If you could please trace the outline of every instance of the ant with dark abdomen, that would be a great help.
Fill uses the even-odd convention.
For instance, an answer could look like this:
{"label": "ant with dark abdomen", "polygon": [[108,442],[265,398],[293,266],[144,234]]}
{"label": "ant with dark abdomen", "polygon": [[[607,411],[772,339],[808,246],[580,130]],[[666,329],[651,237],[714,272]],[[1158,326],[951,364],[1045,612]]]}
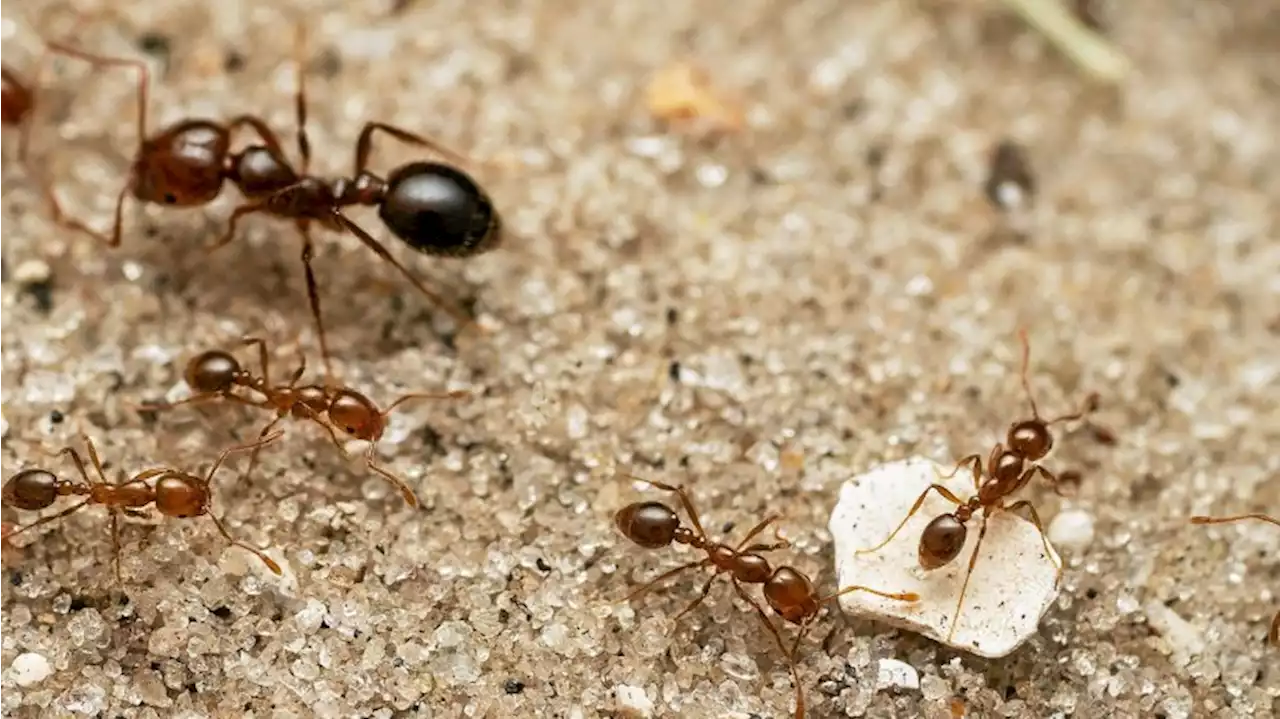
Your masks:
{"label": "ant with dark abdomen", "polygon": [[[327,377],[333,374],[312,260],[314,251],[310,230],[313,223],[333,231],[350,233],[392,266],[433,303],[448,310],[463,326],[472,321],[463,311],[448,304],[391,255],[385,246],[344,213],[344,207],[377,206],[380,219],[405,245],[430,256],[462,258],[476,256],[501,244],[502,222],[487,193],[467,174],[450,163],[417,161],[401,165],[384,178],[367,169],[375,133],[380,132],[407,143],[420,146],[456,164],[465,164],[463,158],[431,139],[385,123],[367,121],[357,138],[353,173],[350,177],[323,178],[309,173],[311,150],[307,132],[306,92],[301,60],[305,32],[298,26],[299,73],[295,102],[299,167],[291,165],[276,134],[260,116],[244,114],[225,122],[188,118],[149,136],[147,129],[149,73],[143,61],[92,54],[60,43],[49,44],[50,51],[100,66],[133,68],[138,74],[136,126],[139,146],[116,202],[110,234],[102,233],[63,212],[52,192],[47,193],[56,218],[63,225],[98,238],[113,247],[121,244],[124,200],[131,195],[137,201],[175,207],[197,207],[213,202],[227,182],[235,185],[248,200],[233,211],[226,230],[209,248],[219,248],[233,241],[238,221],[248,214],[262,213],[293,220],[302,238],[302,259],[309,301]],[[238,128],[251,130],[262,141],[235,152],[231,148],[231,136]]]}

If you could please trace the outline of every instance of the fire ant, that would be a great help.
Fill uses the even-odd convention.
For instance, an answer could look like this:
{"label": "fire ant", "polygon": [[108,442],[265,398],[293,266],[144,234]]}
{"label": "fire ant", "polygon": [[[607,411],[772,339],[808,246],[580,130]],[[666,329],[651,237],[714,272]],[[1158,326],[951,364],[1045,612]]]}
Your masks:
{"label": "fire ant", "polygon": [[[950,474],[937,476],[941,479],[950,479],[968,464],[971,468],[976,492],[963,500],[940,483],[933,483],[921,493],[900,523],[886,539],[874,547],[857,550],[857,554],[876,552],[889,544],[919,510],[930,492],[935,491],[957,506],[955,511],[938,515],[925,526],[917,549],[919,565],[926,570],[938,569],[954,561],[966,544],[968,523],[980,509],[982,521],[974,551],[971,555],[948,636],[948,643],[954,635],[968,586],[991,515],[996,512],[1015,512],[1025,508],[1032,523],[1040,533],[1048,556],[1055,556],[1035,507],[1027,499],[1005,504],[1005,500],[1026,486],[1038,473],[1058,491],[1068,475],[1061,479],[1040,464],[1053,447],[1054,439],[1050,429],[1053,425],[1083,418],[1097,409],[1099,399],[1097,393],[1090,393],[1078,411],[1047,420],[1040,416],[1029,382],[1030,347],[1026,331],[1021,329],[1019,336],[1022,348],[1021,384],[1031,406],[1031,418],[1016,420],[1008,429],[1005,443],[997,443],[989,453],[985,469],[980,454],[971,454],[960,460]],[[1062,569],[1061,564],[1055,559],[1059,581]],[[1078,473],[1071,473],[1069,481],[1078,482]]]}
{"label": "fire ant", "polygon": [[110,512],[114,562],[117,581],[121,580],[119,528],[118,520],[120,512],[138,517],[142,508],[152,504],[164,516],[184,519],[207,515],[230,544],[252,551],[275,575],[283,573],[277,563],[261,551],[232,537],[221,520],[211,510],[212,494],[211,483],[216,472],[231,454],[248,450],[256,450],[279,439],[281,432],[276,432],[253,443],[226,448],[215,460],[203,478],[172,467],[164,466],[143,470],[121,483],[109,483],[93,441],[86,435],[81,436],[98,479],[91,479],[81,456],[74,447],[67,446],[57,454],[70,456],[80,477],[79,481],[62,479],[46,469],[28,468],[15,474],[3,484],[3,504],[27,511],[39,511],[52,506],[59,497],[71,495],[86,497],[82,501],[57,513],[5,532],[5,541],[34,528],[66,517],[91,504],[104,505]]}
{"label": "fire ant", "polygon": [[[179,405],[216,400],[224,400],[275,411],[275,417],[262,428],[258,437],[265,436],[286,417],[309,420],[324,428],[332,442],[345,457],[349,456],[338,436],[338,429],[353,438],[368,442],[365,458],[367,467],[394,485],[411,508],[419,505],[416,495],[404,480],[375,461],[375,446],[385,431],[387,418],[393,410],[404,402],[415,399],[454,399],[469,396],[467,391],[405,394],[396,399],[384,410],[380,410],[374,402],[361,393],[348,387],[327,384],[298,386],[306,366],[304,357],[286,384],[271,384],[266,340],[250,337],[242,340],[243,345],[257,347],[262,374],[256,375],[244,368],[234,356],[222,350],[209,350],[196,355],[187,364],[183,377],[195,394],[178,402],[146,404],[140,408],[144,411],[169,409]],[[238,387],[250,390],[261,397],[246,397],[235,392]],[[256,448],[250,458],[246,475],[251,472],[257,457]]]}
{"label": "fire ant", "polygon": [[[1190,518],[1191,523],[1198,525],[1218,524],[1249,520],[1258,520],[1280,526],[1280,519],[1261,513],[1252,513],[1248,514],[1222,517],[1194,516]],[[1280,646],[1280,611],[1278,611],[1273,618],[1269,629],[1268,638],[1272,645]]]}
{"label": "fire ant", "polygon": [[[660,583],[689,569],[711,567],[713,571],[698,596],[675,617],[677,621],[704,601],[717,577],[726,574],[738,595],[752,607],[772,635],[780,651],[787,658],[795,689],[796,719],[803,719],[805,712],[804,692],[799,679],[795,656],[802,638],[818,615],[822,604],[854,591],[863,591],[888,598],[911,602],[920,599],[915,593],[890,593],[858,585],[846,587],[826,596],[820,596],[809,577],[791,566],[773,567],[763,553],[790,547],[788,541],[775,533],[775,543],[748,543],[778,519],[779,515],[770,515],[754,526],[738,544],[731,546],[721,541],[710,540],[701,523],[699,514],[685,488],[634,477],[629,478],[665,491],[676,494],[693,527],[683,526],[675,510],[662,502],[650,501],[632,503],[617,511],[614,518],[615,524],[624,537],[643,548],[653,549],[682,544],[705,553],[706,557],[669,570],[628,595],[625,601],[631,601]],[[769,606],[787,622],[801,627],[789,652],[779,632],[758,602],[745,591],[743,584],[759,584]]]}
{"label": "fire ant", "polygon": [[[143,61],[97,55],[55,42],[49,50],[99,66],[130,67],[138,73],[136,129],[139,147],[117,199],[111,234],[102,233],[63,213],[51,193],[49,199],[61,224],[95,237],[116,248],[121,242],[123,206],[126,198],[173,207],[197,207],[213,202],[227,182],[236,186],[247,200],[232,212],[226,231],[207,249],[216,250],[233,241],[238,220],[249,214],[264,213],[294,221],[303,241],[301,255],[310,306],[327,376],[333,375],[312,260],[313,246],[310,229],[313,222],[334,232],[348,232],[403,275],[426,299],[450,312],[463,326],[471,322],[465,313],[446,302],[391,255],[384,245],[343,212],[347,206],[377,206],[380,219],[396,237],[418,252],[437,257],[469,258],[495,248],[502,242],[502,221],[488,194],[470,176],[448,163],[416,161],[401,165],[384,178],[367,169],[376,131],[406,143],[420,146],[456,164],[466,164],[464,159],[435,141],[382,122],[366,122],[357,139],[353,174],[349,177],[324,178],[309,173],[311,149],[308,137],[305,79],[301,59],[306,35],[301,25],[297,28],[298,82],[295,98],[296,139],[301,166],[295,168],[285,155],[277,135],[260,116],[243,114],[223,123],[208,119],[186,119],[148,136],[147,125],[149,71]],[[230,136],[238,129],[252,130],[261,142],[233,153]]]}

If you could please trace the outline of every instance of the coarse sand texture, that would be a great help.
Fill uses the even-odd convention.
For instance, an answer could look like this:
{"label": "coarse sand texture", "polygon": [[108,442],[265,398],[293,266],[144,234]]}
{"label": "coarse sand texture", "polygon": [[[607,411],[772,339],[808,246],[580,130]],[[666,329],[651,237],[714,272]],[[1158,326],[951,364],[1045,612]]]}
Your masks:
{"label": "coarse sand texture", "polygon": [[[1280,600],[1280,528],[1263,521],[1194,525],[1190,517],[1278,512],[1280,488],[1280,15],[1273,0],[1060,2],[1068,12],[1044,16],[1045,0],[729,0],[626,2],[571,0],[225,0],[41,0],[3,4],[4,67],[39,85],[25,164],[16,128],[4,127],[2,233],[3,480],[32,467],[81,482],[64,448],[94,441],[107,479],[146,477],[110,497],[159,503],[118,517],[119,580],[113,565],[113,515],[97,504],[15,536],[4,551],[0,703],[5,719],[793,718],[795,694],[788,659],[725,573],[678,623],[713,572],[703,566],[627,602],[644,582],[707,555],[682,544],[645,549],[618,532],[614,513],[636,501],[680,502],[632,477],[687,487],[710,541],[735,545],[765,518],[779,517],[750,542],[790,544],[766,553],[772,567],[794,566],[823,598],[859,576],[922,600],[876,603],[856,592],[825,604],[794,653],[809,719],[1274,719],[1280,716],[1280,650],[1265,641]],[[44,186],[68,215],[106,231],[138,146],[135,71],[43,56],[41,38],[144,63],[150,74],[148,135],[183,119],[260,115],[298,168],[294,92],[304,71],[312,175],[351,178],[364,123],[381,121],[441,142],[465,161],[376,134],[367,169],[384,180],[409,163],[446,162],[482,186],[501,221],[501,242],[467,258],[403,235],[430,225],[412,210],[353,205],[342,210],[440,301],[430,300],[356,235],[312,222],[313,268],[336,381],[384,410],[405,393],[449,394],[361,416],[329,403],[286,413],[247,476],[248,451],[228,455],[203,502],[194,481],[151,472],[165,466],[202,480],[221,451],[254,441],[274,412],[225,400],[155,409],[192,395],[184,369],[197,353],[220,348],[257,374],[261,337],[275,385],[324,386],[326,373],[304,279],[300,231],[277,211],[242,214],[227,246],[210,252],[245,196],[228,180],[212,202],[182,207],[126,202],[116,249],[54,221]],[[845,483],[908,460],[948,473],[962,456],[987,453],[1029,408],[1018,378],[1020,329],[1027,330],[1036,403],[1053,417],[1097,392],[1097,412],[1057,426],[1048,468],[1072,480],[1060,494],[1038,477],[1008,499],[1032,502],[1063,568],[1056,586],[1041,535],[1016,515],[993,517],[952,648],[943,641],[970,549],[928,575],[915,564],[922,525],[952,505],[935,495],[881,553],[850,554],[887,536],[924,487],[848,490]],[[33,474],[4,504],[5,534],[79,502]],[[484,204],[445,188],[436,180],[400,189],[468,216],[459,234],[489,226]],[[232,152],[260,141],[247,125],[232,133]],[[858,495],[843,525],[828,524],[850,490]],[[798,628],[769,614],[789,650]],[[972,492],[967,468],[946,486]]]}

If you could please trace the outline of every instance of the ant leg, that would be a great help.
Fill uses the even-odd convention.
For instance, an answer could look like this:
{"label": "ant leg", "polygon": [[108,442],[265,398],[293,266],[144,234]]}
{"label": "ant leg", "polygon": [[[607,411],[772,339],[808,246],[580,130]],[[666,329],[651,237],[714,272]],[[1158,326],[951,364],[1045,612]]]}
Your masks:
{"label": "ant leg", "polygon": [[701,591],[697,597],[672,619],[673,623],[678,622],[686,614],[691,611],[699,605],[706,599],[713,584],[719,573],[715,572],[710,575],[704,584]]}
{"label": "ant leg", "polygon": [[[146,64],[141,60],[113,57],[93,54],[55,42],[46,44],[47,52],[75,58],[99,67],[131,67],[138,72],[138,83],[136,97],[138,116],[136,126],[139,150],[146,141],[146,133],[149,87],[149,71]],[[121,244],[124,201],[133,185],[133,176],[130,170],[124,186],[118,194],[110,236],[99,232],[80,221],[65,214],[49,183],[43,181],[46,197],[55,221],[69,228],[95,237],[115,248]]]}
{"label": "ant leg", "polygon": [[1191,523],[1199,525],[1226,523],[1252,519],[1271,523],[1280,526],[1280,519],[1275,518],[1261,513],[1252,513],[1240,515],[1219,517],[1201,516],[1194,516],[1190,518]]}
{"label": "ant leg", "polygon": [[472,325],[473,319],[469,317],[461,310],[449,304],[438,294],[429,289],[403,265],[395,259],[383,245],[356,223],[342,213],[340,209],[334,208],[331,212],[331,217],[340,225],[353,234],[367,247],[383,260],[389,263],[397,270],[422,294],[432,303],[448,312],[461,326]]}
{"label": "ant leg", "polygon": [[144,403],[136,406],[137,411],[151,412],[167,410],[186,404],[196,404],[225,398],[221,393],[215,392],[204,392],[195,394],[174,402],[154,402]]}
{"label": "ant leg", "polygon": [[212,520],[222,535],[227,539],[230,544],[244,549],[252,553],[260,559],[268,568],[271,571],[278,576],[283,575],[282,570],[278,563],[266,555],[263,551],[248,544],[232,537],[221,520],[213,512],[208,512],[207,516]]}
{"label": "ant leg", "polygon": [[109,513],[111,518],[111,528],[113,552],[113,561],[116,578],[118,584],[123,584],[120,555],[119,522],[119,512],[112,508]]}
{"label": "ant leg", "polygon": [[427,148],[428,150],[457,165],[469,164],[466,158],[434,140],[385,123],[377,122],[367,122],[358,136],[353,177],[366,171],[372,148],[372,139],[374,131],[382,131],[403,142]]}
{"label": "ant leg", "polygon": [[68,446],[58,452],[56,456],[68,455],[72,461],[86,486],[90,486],[95,483],[89,477],[83,460],[74,447]]}
{"label": "ant leg", "polygon": [[1280,612],[1277,612],[1272,621],[1268,636],[1269,640],[1272,645],[1280,646]]}
{"label": "ant leg", "polygon": [[1072,412],[1054,418],[1045,422],[1047,426],[1069,421],[1082,419],[1096,411],[1100,404],[1100,396],[1095,392],[1088,394],[1078,409]]}
{"label": "ant leg", "polygon": [[1035,419],[1040,419],[1036,402],[1030,386],[1029,377],[1029,370],[1030,350],[1028,334],[1026,328],[1023,327],[1018,330],[1019,339],[1022,351],[1021,358],[1020,380],[1025,393],[1031,407],[1032,415]]}
{"label": "ant leg", "polygon": [[305,62],[306,42],[306,32],[304,23],[298,23],[295,29],[295,49],[298,74],[295,98],[295,106],[297,142],[301,163],[301,175],[307,176],[311,157],[311,149],[307,129],[307,110],[305,78],[306,74]]}
{"label": "ant leg", "polygon": [[[1046,556],[1053,560],[1054,553],[1048,539],[1044,525],[1032,503],[1026,500],[1021,500],[1010,505],[1002,507],[1004,511],[1015,513],[1020,509],[1026,508],[1029,518],[1041,535],[1046,552]],[[1060,579],[1063,567],[1059,560],[1055,560],[1054,563],[1057,568],[1058,574],[1059,581]]]}
{"label": "ant leg", "polygon": [[313,243],[309,231],[309,224],[304,221],[298,221],[297,226],[303,238],[301,257],[303,265],[309,304],[317,332],[317,338],[320,346],[325,372],[326,383],[331,382],[334,377],[324,324],[322,318],[318,287],[312,264],[314,253]]}
{"label": "ant leg", "polygon": [[210,467],[205,476],[204,483],[207,486],[211,485],[213,478],[220,467],[231,454],[251,450],[255,451],[277,440],[283,435],[283,431],[278,431],[268,436],[262,436],[266,433],[260,434],[259,439],[251,443],[229,447],[223,450]]}
{"label": "ant leg", "polygon": [[695,560],[667,571],[630,593],[623,601],[629,602],[641,596],[659,584],[687,570],[707,566],[711,563],[709,559]]}
{"label": "ant leg", "polygon": [[[735,552],[740,552],[744,546],[762,532],[767,527],[780,519],[780,515],[770,515],[761,521],[750,530],[735,548]],[[766,546],[764,545],[752,545],[755,547]],[[786,547],[789,543],[782,545]]]}
{"label": "ant leg", "polygon": [[959,506],[965,504],[957,496],[944,486],[935,483],[931,485],[921,493],[904,518],[888,537],[879,544],[873,547],[854,551],[856,554],[872,553],[880,550],[892,541],[914,514],[918,512],[930,491],[936,491],[948,500]]}
{"label": "ant leg", "polygon": [[[253,471],[256,467],[257,459],[260,451],[264,445],[270,443],[267,438],[273,428],[286,416],[282,414],[277,414],[277,416],[264,426],[259,433],[258,438],[251,451],[246,468],[238,480],[244,482],[252,475]],[[280,436],[279,432],[270,442]]]}
{"label": "ant leg", "polygon": [[981,456],[977,453],[966,456],[958,461],[951,472],[945,475],[941,474],[935,467],[935,474],[938,480],[944,480],[954,478],[966,465],[972,465],[972,471],[975,483],[975,487],[980,486],[982,462]]}
{"label": "ant leg", "polygon": [[419,507],[419,502],[413,490],[402,478],[376,463],[374,456],[375,444],[370,442],[366,454],[366,463],[369,468],[389,481],[400,491],[404,500],[410,507],[415,508]]}
{"label": "ant leg", "polygon": [[134,407],[139,411],[150,412],[167,410],[186,404],[196,404],[209,401],[222,400],[234,402],[253,407],[265,407],[270,405],[265,401],[256,402],[231,393],[207,392],[198,394],[173,402],[144,403]]}
{"label": "ant leg", "polygon": [[628,475],[631,480],[643,482],[658,489],[676,494],[695,528],[702,539],[707,540],[708,536],[701,523],[699,514],[686,490],[683,486],[675,486],[656,481]]}
{"label": "ant leg", "polygon": [[269,212],[268,202],[259,200],[241,204],[233,211],[228,221],[227,228],[218,240],[206,246],[206,252],[213,252],[230,243],[234,238],[237,225],[241,217],[260,212]]}
{"label": "ant leg", "polygon": [[102,463],[91,438],[86,434],[81,433],[81,437],[86,446],[91,462],[102,484],[108,483]]}
{"label": "ant leg", "polygon": [[41,518],[27,525],[18,528],[7,534],[5,538],[10,538],[34,528],[63,518],[72,514],[90,503],[91,499],[86,499],[78,503],[53,515]]}
{"label": "ant leg", "polygon": [[472,396],[472,392],[465,390],[458,390],[454,391],[435,393],[414,393],[403,395],[395,400],[381,413],[383,417],[387,417],[397,406],[407,401],[418,399],[429,399],[436,400],[457,399],[466,398]]}
{"label": "ant leg", "polygon": [[256,337],[245,337],[241,340],[243,345],[256,347],[259,358],[262,380],[269,382],[270,378],[268,345],[264,339]]}
{"label": "ant leg", "polygon": [[1065,497],[1073,496],[1062,489],[1063,485],[1075,484],[1079,485],[1079,480],[1071,481],[1067,479],[1068,475],[1075,477],[1079,475],[1070,471],[1064,472],[1061,478],[1046,468],[1040,465],[1034,465],[1026,471],[1028,474],[1033,473],[1037,473],[1043,478],[1050,483],[1054,491],[1058,496]]}
{"label": "ant leg", "polygon": [[788,652],[780,634],[759,603],[744,590],[739,582],[735,580],[731,582],[739,596],[751,606],[772,635],[781,653],[787,658],[795,692],[796,705],[794,719],[802,719],[805,715],[805,703],[802,685],[799,678],[795,655],[799,643],[798,639],[803,634],[802,630],[792,651]]}
{"label": "ant leg", "polygon": [[968,585],[979,555],[981,546],[987,530],[989,517],[984,510],[983,520],[975,546],[969,561],[967,570],[957,602],[950,629],[947,638],[947,643],[950,644],[957,627]]}
{"label": "ant leg", "polygon": [[254,115],[238,115],[227,123],[228,132],[232,132],[241,127],[248,127],[254,131],[267,147],[270,153],[284,162],[285,158],[281,144],[276,134],[265,122],[262,118]]}
{"label": "ant leg", "polygon": [[886,598],[899,600],[907,602],[914,602],[919,600],[919,595],[913,592],[887,592],[861,585],[852,585],[840,589],[833,593],[817,600],[819,604],[825,603],[841,596],[847,594],[857,591],[865,592]]}

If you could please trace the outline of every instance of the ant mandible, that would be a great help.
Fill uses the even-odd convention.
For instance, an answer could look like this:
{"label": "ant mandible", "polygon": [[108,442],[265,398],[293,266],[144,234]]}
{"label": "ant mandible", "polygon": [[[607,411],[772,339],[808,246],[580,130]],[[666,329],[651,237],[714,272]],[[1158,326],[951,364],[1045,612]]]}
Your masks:
{"label": "ant mandible", "polygon": [[[101,239],[114,248],[121,243],[123,204],[130,193],[136,201],[176,207],[202,206],[214,201],[227,181],[236,186],[248,201],[233,210],[226,231],[208,249],[217,249],[233,241],[238,220],[249,214],[262,213],[293,220],[302,238],[301,256],[311,310],[327,376],[333,375],[315,275],[312,268],[313,246],[310,230],[312,222],[335,232],[347,231],[399,272],[431,302],[446,309],[463,326],[472,320],[429,288],[390,254],[387,248],[342,211],[349,206],[376,206],[383,223],[410,248],[431,256],[468,258],[496,248],[502,240],[502,221],[487,193],[468,175],[450,163],[415,161],[397,167],[384,179],[368,169],[374,134],[380,132],[406,143],[423,147],[455,164],[466,164],[464,159],[433,140],[382,122],[366,122],[358,137],[351,177],[323,178],[309,173],[311,150],[307,132],[305,75],[302,64],[305,30],[297,26],[298,78],[295,106],[300,167],[295,168],[286,157],[277,136],[259,115],[239,115],[224,123],[206,119],[185,119],[149,136],[147,130],[149,72],[143,61],[92,54],[60,43],[50,44],[51,51],[100,66],[131,67],[137,71],[138,149],[116,203],[111,234],[101,233],[62,212],[51,192],[47,195],[61,224]],[[255,133],[262,142],[233,153],[230,146],[232,132],[243,127]]]}
{"label": "ant mandible", "polygon": [[[967,541],[968,523],[981,509],[982,520],[975,549],[971,555],[948,636],[949,643],[955,633],[968,584],[974,569],[990,516],[999,511],[1015,513],[1025,508],[1032,523],[1040,533],[1049,557],[1054,558],[1042,521],[1031,502],[1022,500],[1006,505],[1004,501],[1026,486],[1038,473],[1058,491],[1063,481],[1040,463],[1052,450],[1054,438],[1050,429],[1053,425],[1083,418],[1097,409],[1099,399],[1097,393],[1090,393],[1078,411],[1047,420],[1040,416],[1029,382],[1030,349],[1026,329],[1018,331],[1022,349],[1021,383],[1031,408],[1031,418],[1016,420],[1008,429],[1005,443],[997,443],[990,452],[984,469],[980,453],[969,455],[960,460],[950,474],[938,476],[940,480],[953,477],[968,464],[971,468],[976,492],[964,500],[941,484],[933,483],[920,494],[904,518],[888,537],[875,547],[855,551],[859,554],[875,552],[889,544],[919,510],[930,492],[935,491],[957,506],[953,512],[940,514],[928,523],[922,532],[918,549],[918,561],[922,568],[929,570],[941,568],[956,559]],[[1060,581],[1062,565],[1055,560]]]}
{"label": "ant mandible", "polygon": [[[268,348],[265,340],[250,337],[242,340],[244,345],[257,347],[262,374],[256,375],[244,368],[234,356],[222,350],[205,351],[192,358],[185,369],[184,378],[195,394],[178,402],[145,404],[140,408],[145,411],[168,409],[184,404],[223,400],[274,411],[276,416],[262,428],[259,437],[265,436],[286,417],[309,420],[324,428],[332,442],[345,457],[349,456],[338,436],[338,431],[369,444],[364,457],[368,468],[394,485],[412,508],[419,505],[416,495],[404,480],[375,461],[375,449],[385,430],[388,416],[397,407],[407,401],[417,399],[455,399],[471,395],[465,390],[437,393],[409,393],[396,398],[384,411],[363,394],[349,387],[327,384],[298,386],[306,366],[304,357],[286,384],[273,384],[270,379]],[[236,393],[237,388],[248,389],[261,397],[247,397]],[[246,474],[251,472],[257,457],[256,449],[251,456]]]}
{"label": "ant mandible", "polygon": [[283,573],[278,564],[260,550],[233,538],[221,520],[211,510],[212,494],[211,483],[218,469],[231,454],[260,448],[279,439],[280,431],[248,444],[227,448],[215,460],[203,478],[172,467],[164,466],[146,469],[119,483],[109,483],[93,441],[85,434],[82,438],[98,479],[91,479],[82,458],[75,448],[68,446],[57,454],[70,456],[81,480],[64,480],[47,470],[39,468],[24,469],[8,479],[3,486],[4,505],[28,511],[39,511],[52,506],[60,496],[84,496],[82,501],[59,512],[6,532],[5,540],[42,525],[62,519],[92,504],[105,506],[110,512],[114,562],[117,581],[121,581],[119,527],[118,519],[121,512],[135,517],[148,505],[153,505],[164,516],[183,519],[208,516],[228,542],[252,552],[276,575]]}
{"label": "ant mandible", "polygon": [[[1280,519],[1261,513],[1252,513],[1241,515],[1220,517],[1202,516],[1198,515],[1190,518],[1192,524],[1202,525],[1228,523],[1241,521],[1254,520],[1266,522],[1280,526]],[[1277,611],[1271,623],[1268,635],[1269,642],[1275,646],[1280,646],[1280,611]]]}
{"label": "ant mandible", "polygon": [[[775,543],[748,543],[780,518],[776,515],[768,516],[753,527],[736,546],[710,540],[701,523],[699,514],[685,488],[631,476],[630,479],[676,494],[693,527],[683,526],[675,510],[660,501],[633,502],[615,513],[615,525],[627,539],[648,550],[681,544],[703,552],[706,557],[669,570],[628,595],[625,601],[631,601],[660,583],[689,569],[711,567],[713,571],[698,596],[675,617],[675,622],[703,602],[717,577],[726,574],[738,595],[752,607],[772,635],[780,651],[787,658],[795,689],[796,719],[803,719],[805,712],[804,692],[799,679],[795,656],[803,636],[816,618],[823,604],[853,591],[862,591],[888,598],[911,602],[920,599],[914,592],[890,593],[859,585],[845,587],[830,595],[820,596],[808,576],[791,566],[774,567],[762,554],[788,547],[789,542],[775,533]],[[769,606],[786,621],[801,627],[791,648],[787,649],[780,634],[759,603],[745,591],[743,584],[759,584]]]}

